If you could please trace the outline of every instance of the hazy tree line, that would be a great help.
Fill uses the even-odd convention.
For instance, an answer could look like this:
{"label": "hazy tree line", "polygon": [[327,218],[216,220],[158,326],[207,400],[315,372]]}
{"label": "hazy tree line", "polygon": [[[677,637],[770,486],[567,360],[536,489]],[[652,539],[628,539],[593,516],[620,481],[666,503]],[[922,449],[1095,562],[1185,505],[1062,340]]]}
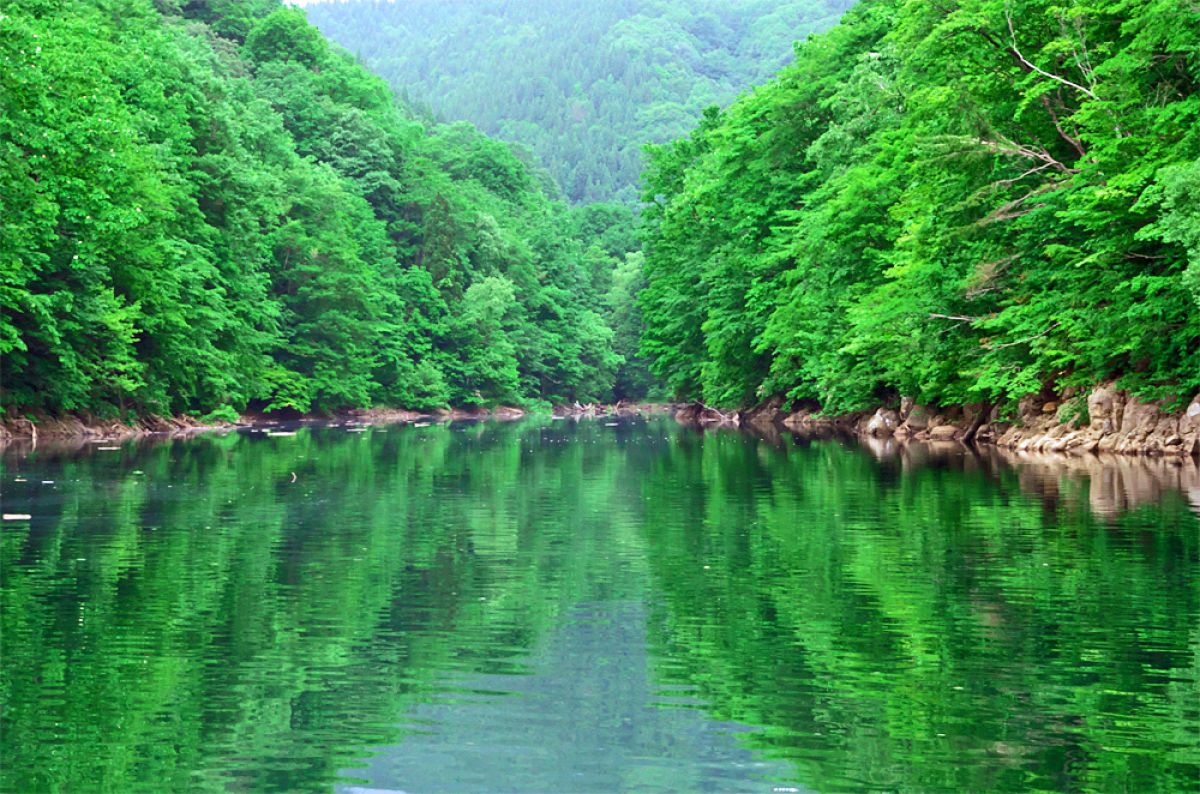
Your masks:
{"label": "hazy tree line", "polygon": [[308,5],[309,16],[327,35],[360,56],[377,73],[429,112],[447,119],[469,119],[487,133],[528,145],[572,201],[635,201],[645,142],[663,143],[688,133],[708,105],[725,105],[746,88],[771,76],[790,59],[794,40],[832,25],[852,0],[611,0],[469,0],[460,3],[435,0],[355,0]]}

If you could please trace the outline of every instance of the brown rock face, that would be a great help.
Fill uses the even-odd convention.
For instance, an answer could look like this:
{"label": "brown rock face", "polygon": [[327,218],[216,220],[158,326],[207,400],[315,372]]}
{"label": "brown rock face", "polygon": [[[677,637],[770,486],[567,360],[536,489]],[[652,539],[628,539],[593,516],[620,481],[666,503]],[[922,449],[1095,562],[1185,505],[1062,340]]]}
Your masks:
{"label": "brown rock face", "polygon": [[1184,434],[1200,431],[1200,393],[1189,404],[1180,420],[1180,429]]}
{"label": "brown rock face", "polygon": [[880,407],[867,423],[864,429],[865,434],[875,437],[892,436],[901,423],[899,415],[896,411]]}
{"label": "brown rock face", "polygon": [[1118,430],[1125,435],[1137,433],[1147,434],[1152,431],[1157,425],[1159,418],[1158,406],[1152,403],[1142,403],[1132,399],[1125,407],[1124,414]]}
{"label": "brown rock face", "polygon": [[[973,424],[978,420],[985,423],[989,421],[995,412],[990,403],[976,403],[963,406],[963,416],[965,421],[969,424]],[[981,418],[980,413],[985,413]]]}
{"label": "brown rock face", "polygon": [[1109,385],[1101,385],[1092,391],[1087,400],[1091,430],[1103,433],[1113,433],[1119,428],[1123,415],[1125,398],[1123,393],[1115,390]]}
{"label": "brown rock face", "polygon": [[[1012,421],[1006,408],[985,403],[935,407],[918,404],[910,397],[901,397],[899,410],[883,407],[871,413],[858,412],[835,416],[822,415],[813,404],[784,416],[781,399],[770,400],[747,412],[727,414],[699,403],[676,407],[678,419],[704,426],[727,425],[775,429],[779,423],[795,432],[824,437],[835,433],[860,435],[868,443],[885,442],[905,448],[930,442],[961,450],[960,444],[978,442],[1026,453],[1055,453],[1073,456],[1113,454],[1163,457],[1181,463],[1189,456],[1200,455],[1200,393],[1193,397],[1182,412],[1177,412],[1177,400],[1141,402],[1107,382],[1087,393],[1077,389],[1056,395],[1044,391],[1026,396],[1018,403],[1018,420]],[[1078,415],[1086,393],[1088,425],[1078,425]]]}
{"label": "brown rock face", "polygon": [[741,413],[740,417],[743,424],[756,426],[762,428],[771,427],[785,419],[787,415],[781,410],[785,399],[781,396],[776,396],[763,403],[751,409]]}
{"label": "brown rock face", "polygon": [[904,423],[910,431],[917,432],[928,428],[933,417],[933,413],[928,407],[920,405],[913,405]]}
{"label": "brown rock face", "polygon": [[940,425],[929,429],[929,435],[931,440],[940,441],[953,440],[961,436],[964,431],[959,427],[952,425]]}
{"label": "brown rock face", "polygon": [[1041,416],[1040,404],[1036,396],[1030,395],[1020,399],[1018,403],[1018,415],[1022,424],[1029,425],[1033,423],[1037,418]]}
{"label": "brown rock face", "polygon": [[[1019,450],[1065,452],[1073,454],[1110,453],[1179,457],[1200,453],[1200,395],[1180,415],[1167,410],[1168,401],[1141,402],[1110,384],[1104,384],[1094,389],[1087,397],[1089,421],[1087,428],[1075,428],[1067,421],[1070,411],[1057,401],[1040,402],[1037,396],[1030,396],[1020,402],[1020,423],[1007,432],[997,441],[998,445]],[[1048,411],[1052,405],[1056,410],[1053,415]]]}

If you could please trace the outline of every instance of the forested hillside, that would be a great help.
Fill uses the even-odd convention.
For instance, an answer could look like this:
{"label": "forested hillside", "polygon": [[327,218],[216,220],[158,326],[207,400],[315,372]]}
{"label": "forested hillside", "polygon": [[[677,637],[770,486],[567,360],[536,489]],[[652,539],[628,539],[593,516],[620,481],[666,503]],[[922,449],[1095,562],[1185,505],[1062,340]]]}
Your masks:
{"label": "forested hillside", "polygon": [[469,120],[489,134],[528,145],[573,201],[636,200],[643,143],[663,143],[688,133],[706,106],[727,104],[741,92],[772,75],[791,58],[793,41],[830,26],[853,0],[458,0],[352,0],[309,3],[309,18],[331,38],[353,51],[395,87],[444,118]]}
{"label": "forested hillside", "polygon": [[638,387],[636,311],[632,298],[638,264],[628,210],[618,207],[571,208],[544,193],[545,179],[507,146],[466,126],[419,122],[396,101],[386,84],[327,43],[301,12],[270,0],[194,0],[186,4],[145,0],[8,0],[0,11],[0,363],[5,411],[196,412],[265,409],[324,410],[378,404],[412,407],[608,399],[618,377],[627,389]]}
{"label": "forested hillside", "polygon": [[677,396],[726,405],[746,405],[773,395],[818,402],[829,412],[866,407],[904,395],[938,405],[1010,401],[1041,390],[1089,386],[1113,377],[1142,397],[1191,396],[1200,385],[1200,9],[1177,0],[1113,0],[1066,6],[1041,0],[963,0],[940,4],[863,0],[834,29],[801,45],[794,65],[723,112],[709,112],[691,136],[653,150],[646,177],[645,350]]}
{"label": "forested hillside", "polygon": [[[630,208],[615,203],[568,207],[529,156],[462,123],[436,124],[398,102],[389,87],[276,0],[9,0],[0,13],[0,395],[5,410],[136,412],[323,410],[379,404],[417,408],[605,399],[645,394],[652,377],[637,357],[639,348],[676,397],[735,407],[779,395],[842,412],[908,396],[933,404],[1010,403],[1026,394],[1091,385],[1114,377],[1144,398],[1193,394],[1200,384],[1200,11],[1171,0],[1111,1],[1069,9],[1038,0],[975,0],[934,7],[900,0],[863,0],[838,25],[798,46],[795,63],[724,110],[709,107],[691,134],[649,150],[640,248]],[[572,198],[585,199],[627,187],[641,136],[669,135],[740,78],[772,74],[783,58],[774,46],[828,22],[839,6],[758,1],[697,7],[639,0],[589,5],[407,2],[311,8],[326,24],[379,25],[377,43],[410,36],[377,65],[426,72],[438,94],[504,113],[552,120],[520,128],[568,148],[548,154],[553,166],[607,162],[600,153],[622,152],[618,171],[567,180]]]}

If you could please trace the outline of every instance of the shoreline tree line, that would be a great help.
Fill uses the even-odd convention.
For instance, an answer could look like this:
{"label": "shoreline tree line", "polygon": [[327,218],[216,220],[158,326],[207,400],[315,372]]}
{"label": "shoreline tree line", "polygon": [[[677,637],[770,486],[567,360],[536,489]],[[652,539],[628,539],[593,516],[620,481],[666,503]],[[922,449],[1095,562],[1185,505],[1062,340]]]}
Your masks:
{"label": "shoreline tree line", "polygon": [[1113,378],[1141,398],[1190,398],[1200,386],[1200,10],[1169,0],[1114,0],[1066,6],[1041,0],[963,0],[934,4],[896,0],[862,0],[832,29],[797,45],[795,63],[724,111],[710,110],[691,136],[652,149],[644,178],[646,287],[639,299],[645,322],[643,352],[675,397],[724,406],[746,406],[777,395],[835,413],[877,406],[905,395],[927,404],[1014,403],[1026,394],[1087,388]]}
{"label": "shoreline tree line", "polygon": [[570,205],[528,149],[489,138],[467,123],[432,122],[309,25],[302,11],[264,0],[13,0],[0,15],[0,399],[6,412],[193,413],[263,410],[325,411],[378,404],[421,409],[506,403],[531,405],[641,397],[660,388],[671,398],[742,408],[774,397],[839,413],[910,397],[927,404],[1010,403],[1035,391],[1081,389],[1112,378],[1141,398],[1185,398],[1200,388],[1200,12],[1167,0],[1065,7],[1038,0],[968,0],[935,6],[898,0],[862,0],[835,26],[796,45],[794,62],[725,109],[710,107],[690,135],[647,148],[640,214],[621,203]]}
{"label": "shoreline tree line", "polygon": [[416,118],[384,84],[308,25],[303,12],[269,0],[13,0],[0,11],[0,383],[5,413],[86,411],[103,415],[258,410],[325,411],[378,404],[423,409],[508,403],[526,405],[610,399],[644,393],[646,376],[636,359],[636,245],[630,209],[619,206],[572,207],[548,194],[548,177],[509,145],[483,136],[468,124],[436,124]]}

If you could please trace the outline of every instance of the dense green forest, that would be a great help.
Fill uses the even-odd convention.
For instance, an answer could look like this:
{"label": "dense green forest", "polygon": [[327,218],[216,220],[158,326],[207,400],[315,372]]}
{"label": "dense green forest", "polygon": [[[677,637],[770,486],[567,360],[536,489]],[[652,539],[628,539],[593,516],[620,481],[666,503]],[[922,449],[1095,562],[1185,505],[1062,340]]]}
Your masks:
{"label": "dense green forest", "polygon": [[609,399],[615,384],[644,389],[645,371],[637,365],[637,249],[628,208],[600,205],[574,209],[547,195],[548,178],[512,150],[465,125],[422,122],[396,100],[387,85],[323,39],[300,12],[271,0],[10,0],[0,10],[0,349],[5,410],[165,412],[260,409],[322,410],[379,404],[414,407]]}
{"label": "dense green forest", "polygon": [[1004,402],[1048,388],[1086,387],[1114,376],[1142,397],[1191,396],[1200,382],[1200,7],[1175,0],[1114,0],[1068,5],[1037,0],[961,0],[945,3],[863,0],[836,27],[799,45],[796,60],[775,78],[724,111],[710,110],[691,136],[653,149],[644,183],[646,233],[645,350],[677,396],[736,406],[779,394],[836,411],[866,407],[906,394],[928,403]]}
{"label": "dense green forest", "polygon": [[558,3],[356,3],[309,10],[412,96],[427,89],[497,133],[528,141],[554,172],[543,171],[528,150],[487,137],[468,124],[430,121],[277,0],[14,0],[0,14],[0,361],[5,410],[181,412],[339,408],[383,404],[421,408],[639,397],[659,378],[674,397],[737,407],[775,396],[843,412],[908,395],[928,404],[1007,403],[1032,392],[1086,387],[1114,377],[1143,397],[1190,396],[1200,385],[1200,11],[1169,0],[1064,7],[1037,0],[975,0],[934,7],[894,0],[864,0],[832,28],[797,45],[793,63],[724,110],[709,106],[690,135],[648,148],[640,221],[625,203],[567,205],[553,179],[575,200],[617,194],[631,182],[639,142],[678,133],[700,108],[781,65],[777,44],[826,24],[840,5],[759,1],[698,8],[638,0],[563,11]]}
{"label": "dense green forest", "polygon": [[750,86],[767,79],[791,58],[793,41],[832,25],[851,0],[466,0],[353,0],[309,3],[308,16],[326,35],[355,53],[399,91],[442,118],[470,120],[489,134],[526,144],[553,175],[571,201],[636,201],[643,143],[665,143],[688,133],[708,105],[725,105]]}

